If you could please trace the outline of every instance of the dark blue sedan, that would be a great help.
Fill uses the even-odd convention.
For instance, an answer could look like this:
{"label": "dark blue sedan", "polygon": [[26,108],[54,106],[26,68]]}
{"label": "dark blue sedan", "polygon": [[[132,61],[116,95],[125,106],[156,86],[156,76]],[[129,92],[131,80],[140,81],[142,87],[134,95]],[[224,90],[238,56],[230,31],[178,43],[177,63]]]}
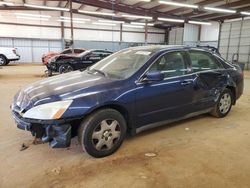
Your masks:
{"label": "dark blue sedan", "polygon": [[216,53],[205,49],[180,46],[145,46],[122,50],[106,58],[84,71],[77,71],[42,80],[30,85],[18,92],[12,105],[12,113],[18,128],[30,131],[35,138],[40,138],[45,142],[49,142],[53,148],[68,147],[72,137],[77,135],[84,151],[95,157],[103,157],[114,153],[121,145],[127,133],[134,135],[144,130],[201,114],[209,113],[217,117],[224,117],[229,113],[232,106],[243,93],[243,74],[239,66],[228,63]]}

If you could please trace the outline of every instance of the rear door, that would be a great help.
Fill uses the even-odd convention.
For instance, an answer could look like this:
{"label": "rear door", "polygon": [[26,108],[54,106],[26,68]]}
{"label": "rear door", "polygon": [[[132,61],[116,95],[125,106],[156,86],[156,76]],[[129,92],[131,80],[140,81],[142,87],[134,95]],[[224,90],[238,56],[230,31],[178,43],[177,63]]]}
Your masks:
{"label": "rear door", "polygon": [[189,53],[191,68],[194,74],[195,78],[195,89],[194,102],[194,106],[196,110],[204,110],[206,109],[214,106],[217,98],[218,98],[220,92],[225,85],[225,84],[227,80],[227,74],[224,69],[222,65],[220,63],[211,53],[201,50],[190,50]]}
{"label": "rear door", "polygon": [[89,58],[89,61],[93,62],[91,63],[93,64],[101,60],[102,58],[102,51],[96,50],[97,51],[92,51],[92,52]]}

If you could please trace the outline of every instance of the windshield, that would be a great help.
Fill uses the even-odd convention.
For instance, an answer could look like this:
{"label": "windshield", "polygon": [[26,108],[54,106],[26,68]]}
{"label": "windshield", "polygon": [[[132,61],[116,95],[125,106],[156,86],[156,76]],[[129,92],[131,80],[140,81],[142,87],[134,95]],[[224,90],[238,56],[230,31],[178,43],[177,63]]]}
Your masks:
{"label": "windshield", "polygon": [[111,78],[118,79],[124,79],[128,78],[134,74],[136,72],[148,61],[152,54],[152,52],[148,50],[128,49],[126,49],[118,52],[102,60],[89,68],[90,73],[91,72],[95,72],[97,71],[101,72]]}

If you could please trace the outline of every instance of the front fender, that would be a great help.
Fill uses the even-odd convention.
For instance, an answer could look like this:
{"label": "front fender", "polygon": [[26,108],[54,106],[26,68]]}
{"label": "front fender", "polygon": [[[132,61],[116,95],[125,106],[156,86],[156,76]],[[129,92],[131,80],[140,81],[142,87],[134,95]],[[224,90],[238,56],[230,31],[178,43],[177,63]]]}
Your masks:
{"label": "front fender", "polygon": [[63,114],[62,118],[71,118],[73,117],[82,118],[101,108],[111,108],[115,109],[121,113],[125,117],[128,124],[132,125],[134,121],[133,121],[135,113],[135,106],[134,108],[135,102],[134,104],[135,97],[134,90],[131,90],[131,92],[128,92],[129,88],[123,88],[123,91],[120,90],[120,87],[116,87],[118,88],[112,90],[106,91],[92,91],[81,93],[77,96],[74,96],[73,102],[67,111]]}

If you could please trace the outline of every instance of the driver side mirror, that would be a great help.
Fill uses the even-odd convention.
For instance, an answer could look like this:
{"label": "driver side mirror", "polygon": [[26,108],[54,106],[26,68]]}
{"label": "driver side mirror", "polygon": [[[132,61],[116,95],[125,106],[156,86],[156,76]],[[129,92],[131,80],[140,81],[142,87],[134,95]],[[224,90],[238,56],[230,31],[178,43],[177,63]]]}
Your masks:
{"label": "driver side mirror", "polygon": [[161,81],[164,79],[164,74],[159,71],[151,71],[153,72],[148,72],[145,74],[143,80],[142,78],[142,82],[146,83],[150,82]]}

